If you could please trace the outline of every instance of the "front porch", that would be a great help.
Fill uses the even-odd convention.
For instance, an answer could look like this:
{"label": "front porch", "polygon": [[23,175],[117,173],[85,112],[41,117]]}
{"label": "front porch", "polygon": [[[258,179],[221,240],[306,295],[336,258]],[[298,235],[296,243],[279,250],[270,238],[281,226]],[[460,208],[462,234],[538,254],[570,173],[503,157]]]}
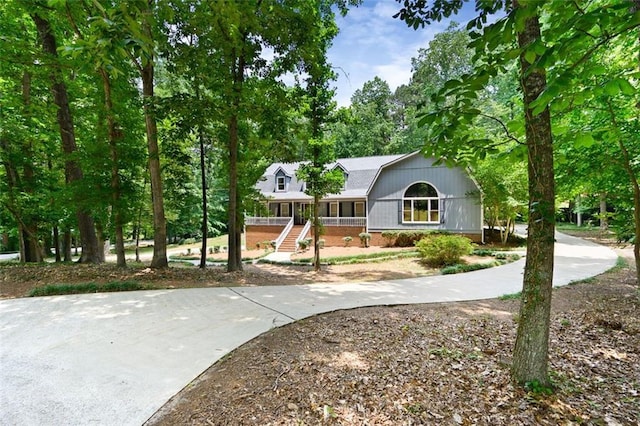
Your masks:
{"label": "front porch", "polygon": [[[276,241],[276,252],[281,248],[291,249],[291,241],[296,242],[311,236],[311,232],[309,220],[312,211],[310,202],[284,201],[275,202],[271,201],[267,205],[268,217],[253,216],[245,218],[247,246],[250,249],[267,241]],[[363,200],[348,200],[346,201],[328,201],[319,203],[320,220],[325,229],[323,237],[327,246],[343,244],[342,237],[349,236],[357,240],[358,234],[367,230],[366,204]]]}

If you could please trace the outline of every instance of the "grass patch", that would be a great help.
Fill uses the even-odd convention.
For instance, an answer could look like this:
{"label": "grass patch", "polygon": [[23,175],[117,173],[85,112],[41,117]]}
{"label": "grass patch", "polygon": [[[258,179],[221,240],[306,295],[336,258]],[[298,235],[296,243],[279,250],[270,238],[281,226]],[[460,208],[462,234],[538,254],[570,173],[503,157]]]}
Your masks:
{"label": "grass patch", "polygon": [[626,259],[622,257],[619,256],[616,261],[616,264],[610,269],[606,272],[617,272],[621,270],[625,269],[629,267],[629,265]]}
{"label": "grass patch", "polygon": [[141,290],[153,288],[134,281],[116,281],[102,284],[94,283],[66,284],[52,284],[32,289],[28,296],[30,297],[75,294],[81,294],[103,292],[115,292]]}
{"label": "grass patch", "polygon": [[468,272],[490,268],[507,264],[520,259],[521,257],[517,254],[495,253],[496,260],[490,262],[473,264],[457,264],[445,267],[441,269],[441,274],[445,275],[461,273]]}
{"label": "grass patch", "polygon": [[472,264],[457,264],[445,267],[441,269],[441,273],[444,275],[461,273],[474,271],[493,267],[501,265],[503,263],[496,261],[491,262]]}
{"label": "grass patch", "polygon": [[521,292],[517,292],[517,293],[506,294],[498,297],[499,300],[504,300],[502,301],[511,300],[520,300],[522,296],[522,294]]}
{"label": "grass patch", "polygon": [[[351,264],[364,263],[394,259],[408,258],[417,257],[418,255],[417,251],[404,251],[402,252],[380,252],[349,256],[326,257],[321,259],[322,263],[328,265],[334,265]],[[297,264],[307,264],[312,262],[313,258],[301,258],[292,263]]]}
{"label": "grass patch", "polygon": [[486,249],[482,248],[484,249],[475,249],[472,253],[472,255],[476,256],[485,257],[489,257],[494,256],[495,252],[495,251],[490,249]]}
{"label": "grass patch", "polygon": [[586,224],[579,227],[577,224],[565,222],[556,222],[555,228],[560,231],[600,231],[599,227],[594,226]]}

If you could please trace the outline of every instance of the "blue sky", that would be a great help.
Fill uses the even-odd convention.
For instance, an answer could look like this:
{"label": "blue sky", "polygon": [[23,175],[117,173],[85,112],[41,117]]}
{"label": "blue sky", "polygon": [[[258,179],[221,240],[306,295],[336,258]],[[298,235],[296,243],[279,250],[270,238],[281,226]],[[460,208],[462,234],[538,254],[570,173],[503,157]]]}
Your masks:
{"label": "blue sky", "polygon": [[[394,0],[364,0],[362,5],[356,8],[351,8],[346,17],[336,17],[340,31],[329,52],[329,59],[338,74],[336,100],[339,106],[347,106],[354,91],[361,88],[364,83],[378,76],[389,84],[392,91],[398,86],[409,82],[411,75],[411,58],[416,56],[419,48],[426,47],[435,34],[443,31],[448,27],[450,20],[444,20],[425,27],[414,30],[398,19],[394,19],[393,15],[401,9],[401,4]],[[473,5],[467,5],[462,14],[453,18],[457,22],[465,24],[474,16]]]}

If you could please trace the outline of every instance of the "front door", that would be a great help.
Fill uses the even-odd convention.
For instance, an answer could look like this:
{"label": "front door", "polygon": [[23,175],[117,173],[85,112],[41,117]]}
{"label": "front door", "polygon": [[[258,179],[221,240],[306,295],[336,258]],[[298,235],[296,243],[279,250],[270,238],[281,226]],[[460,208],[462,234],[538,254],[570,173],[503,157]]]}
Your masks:
{"label": "front door", "polygon": [[295,205],[294,224],[297,225],[304,225],[308,219],[307,210],[308,212],[308,206],[310,206],[306,203],[296,203]]}

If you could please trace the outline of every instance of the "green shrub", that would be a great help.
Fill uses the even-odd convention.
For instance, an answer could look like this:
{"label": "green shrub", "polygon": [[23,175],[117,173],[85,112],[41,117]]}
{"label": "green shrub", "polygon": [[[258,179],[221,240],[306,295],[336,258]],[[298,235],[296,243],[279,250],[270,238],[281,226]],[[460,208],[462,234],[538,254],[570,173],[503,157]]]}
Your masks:
{"label": "green shrub", "polygon": [[448,235],[449,233],[445,231],[433,230],[421,230],[403,230],[383,231],[381,235],[385,240],[385,245],[391,247],[413,247],[416,242],[428,236],[441,235]]}
{"label": "green shrub", "polygon": [[310,238],[305,238],[307,239],[300,240],[298,241],[298,245],[301,251],[302,250],[306,250],[310,247],[312,243],[312,239]]}
{"label": "green shrub", "polygon": [[473,247],[471,240],[465,237],[453,235],[439,235],[428,238],[424,238],[416,243],[416,247],[423,261],[430,266],[437,267],[452,265],[459,263],[461,257],[472,253]]}
{"label": "green shrub", "polygon": [[369,247],[369,243],[371,239],[371,235],[370,233],[362,232],[364,233],[360,233],[359,236],[360,241],[364,248],[365,247]]}
{"label": "green shrub", "polygon": [[472,264],[456,264],[449,266],[444,267],[441,271],[442,275],[454,274],[481,270],[501,265],[499,264],[501,263],[493,261],[495,262],[482,263]]}
{"label": "green shrub", "polygon": [[391,247],[394,245],[397,233],[397,231],[384,231],[380,234],[385,240],[385,246],[387,247]]}

